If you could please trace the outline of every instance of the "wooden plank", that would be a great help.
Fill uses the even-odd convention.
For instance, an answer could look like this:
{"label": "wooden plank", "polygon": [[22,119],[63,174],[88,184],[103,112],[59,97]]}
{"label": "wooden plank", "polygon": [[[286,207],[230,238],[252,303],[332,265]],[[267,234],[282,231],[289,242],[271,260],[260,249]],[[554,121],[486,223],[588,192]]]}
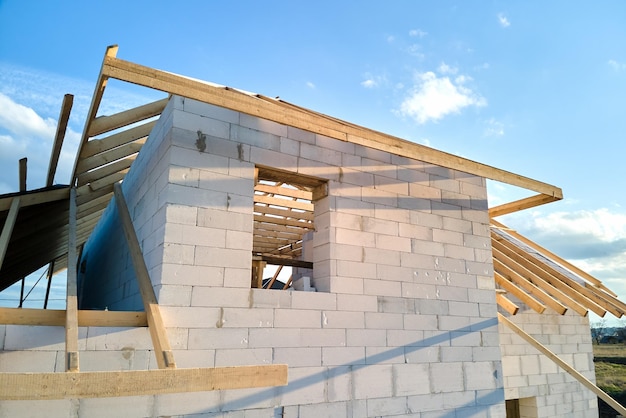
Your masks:
{"label": "wooden plank", "polygon": [[506,326],[547,357],[572,376],[587,388],[603,400],[620,414],[626,417],[626,408],[620,404],[599,388],[592,382],[579,372],[538,341],[503,315],[498,313],[499,322]]}
{"label": "wooden plank", "polygon": [[293,211],[285,208],[283,209],[274,207],[264,206],[261,204],[255,204],[253,207],[253,211],[260,214],[264,214],[275,215],[267,219],[279,219],[275,217],[290,218],[296,220],[314,221],[314,216],[313,212],[307,211],[303,212],[297,211]]}
{"label": "wooden plank", "polygon": [[289,188],[282,186],[274,186],[263,184],[257,184],[254,188],[255,191],[260,192],[277,195],[289,197],[311,201],[313,192],[309,191]]}
{"label": "wooden plank", "polygon": [[56,132],[51,153],[48,169],[46,184],[48,187],[53,185],[55,175],[62,146],[66,132],[74,96],[71,94],[65,94],[62,104],[58,120]]}
{"label": "wooden plank", "polygon": [[136,154],[131,156],[103,166],[82,174],[78,176],[78,181],[77,185],[82,186],[89,183],[103,178],[107,176],[121,171],[129,168],[136,159]]}
{"label": "wooden plank", "polygon": [[0,269],[3,264],[4,258],[6,254],[11,237],[17,218],[21,204],[21,197],[13,197],[12,200],[11,205],[3,226],[2,231],[0,234]]}
{"label": "wooden plank", "polygon": [[[491,219],[491,224],[498,228],[505,230],[510,235],[551,259],[555,261],[591,283],[597,286],[603,287],[602,282],[594,277],[553,253],[547,249],[532,241],[520,234],[516,231],[509,228],[495,219]],[[616,294],[612,294],[616,297]],[[610,290],[609,293],[612,293]]]}
{"label": "wooden plank", "polygon": [[523,276],[502,262],[497,255],[497,250],[493,247],[494,256],[493,260],[494,268],[497,272],[510,280],[518,286],[554,310],[561,315],[565,315],[567,308],[540,287]]}
{"label": "wooden plank", "polygon": [[272,278],[268,283],[266,287],[268,289],[272,289],[272,287],[276,281],[278,276],[279,276],[284,266],[283,265],[279,265],[274,274]]}
{"label": "wooden plank", "polygon": [[269,264],[274,265],[284,266],[299,267],[304,268],[313,269],[313,263],[308,261],[290,259],[279,257],[275,257],[266,255],[262,255],[261,259]]}
{"label": "wooden plank", "polygon": [[92,139],[86,143],[82,151],[81,158],[85,158],[90,157],[99,153],[104,152],[148,136],[155,125],[157,121],[151,121],[143,124],[109,136],[101,139]]}
{"label": "wooden plank", "polygon": [[582,316],[586,316],[588,312],[587,308],[577,300],[573,299],[567,294],[560,290],[561,286],[557,287],[552,284],[552,280],[547,280],[548,274],[538,269],[519,254],[506,245],[506,241],[502,240],[492,239],[492,250],[495,258],[517,272],[517,273],[526,278],[542,289],[547,292]]}
{"label": "wooden plank", "polygon": [[81,158],[77,166],[76,171],[77,176],[78,176],[89,171],[105,165],[130,156],[139,152],[146,140],[146,137],[99,154],[83,159]]}
{"label": "wooden plank", "polygon": [[[76,169],[80,159],[82,148],[92,135],[90,135],[91,125],[97,114],[109,77],[104,72],[104,61],[103,63],[93,93],[92,98],[85,122],[80,142],[76,153],[76,157],[72,173],[71,186],[75,185],[75,181],[77,176]],[[112,58],[116,56],[118,49],[118,45],[109,45],[105,52],[105,58],[107,57]]]}
{"label": "wooden plank", "polygon": [[119,397],[207,391],[277,386],[287,385],[287,365],[277,364],[272,365],[202,368],[112,371],[70,373],[0,373],[0,400],[44,400]]}
{"label": "wooden plank", "polygon": [[78,205],[77,212],[78,218],[81,219],[83,218],[89,209],[96,208],[102,208],[103,204],[105,208],[107,206],[114,193],[108,193],[108,194],[101,196],[79,206]]}
{"label": "wooden plank", "polygon": [[254,194],[254,203],[261,203],[274,206],[283,207],[291,209],[295,209],[309,212],[313,212],[314,208],[314,204],[310,203],[286,199],[264,195],[258,195]]}
{"label": "wooden plank", "polygon": [[105,188],[102,188],[96,191],[91,190],[88,185],[79,186],[77,189],[77,205],[80,206],[94,199],[113,192],[113,184]]}
{"label": "wooden plank", "polygon": [[490,217],[496,217],[530,208],[553,202],[560,199],[548,195],[542,194],[537,195],[533,196],[508,203],[494,207],[489,209],[489,213]]}
{"label": "wooden plank", "polygon": [[532,190],[559,199],[563,198],[561,189],[545,183],[476,162],[398,138],[336,120],[291,106],[283,106],[229,89],[220,88],[199,81],[125,61],[105,55],[103,62],[103,73],[110,77],[223,107],[298,128],[387,152],[419,160]]}
{"label": "wooden plank", "polygon": [[[20,195],[20,207],[22,208],[39,204],[68,199],[69,195],[69,187],[62,187],[64,188],[34,192],[30,192]],[[2,199],[0,199],[0,211],[4,211],[10,208],[14,196],[10,196]]]}
{"label": "wooden plank", "polygon": [[[561,274],[530,254],[524,251],[512,243],[502,239],[499,240],[492,240],[492,245],[502,251],[507,251],[507,257],[513,260],[536,277],[541,277],[541,282],[537,284],[541,287],[546,288],[546,284],[560,291],[559,297],[580,314],[585,316],[587,309],[591,309],[593,312],[602,317],[606,314],[606,310],[593,301],[577,291],[577,287],[583,287]],[[581,308],[575,306],[572,302],[581,306]]]}
{"label": "wooden plank", "polygon": [[160,115],[169,101],[169,98],[165,98],[143,105],[109,116],[102,116],[95,118],[92,122],[90,127],[89,136],[92,137],[126,126]]}
{"label": "wooden plank", "polygon": [[19,188],[20,192],[25,192],[27,188],[26,181],[27,183],[27,158],[23,158],[19,160]]}
{"label": "wooden plank", "polygon": [[515,284],[501,274],[496,271],[494,273],[494,277],[496,284],[519,299],[528,306],[535,311],[540,314],[544,312],[546,308],[546,306],[539,302],[530,295],[520,288]]}
{"label": "wooden plank", "polygon": [[315,228],[313,224],[314,223],[302,221],[297,220],[289,219],[276,218],[267,216],[259,215],[254,215],[254,221],[257,222],[273,224],[302,228],[312,230]]}
{"label": "wooden plank", "polygon": [[76,188],[71,188],[70,193],[68,231],[68,261],[67,280],[66,301],[65,334],[66,371],[75,372],[79,372],[78,347],[78,323],[77,282],[77,253],[76,230]]}
{"label": "wooden plank", "polygon": [[496,300],[497,304],[510,314],[514,315],[518,312],[519,308],[519,307],[510,300],[504,295],[500,293],[496,293]]}
{"label": "wooden plank", "polygon": [[119,183],[114,186],[115,199],[126,239],[128,244],[131,257],[137,278],[142,299],[154,348],[158,366],[160,369],[176,367],[173,358],[170,345],[149,275],[126,203]]}
{"label": "wooden plank", "polygon": [[[78,310],[78,326],[85,327],[143,327],[147,326],[146,312],[115,311]],[[39,309],[21,308],[23,309],[11,308],[0,308],[0,324],[11,325],[50,326],[65,326],[66,310]]]}
{"label": "wooden plank", "polygon": [[98,190],[119,182],[123,180],[126,174],[127,174],[129,170],[128,168],[109,175],[103,178],[94,181],[88,184],[92,191],[96,191]]}

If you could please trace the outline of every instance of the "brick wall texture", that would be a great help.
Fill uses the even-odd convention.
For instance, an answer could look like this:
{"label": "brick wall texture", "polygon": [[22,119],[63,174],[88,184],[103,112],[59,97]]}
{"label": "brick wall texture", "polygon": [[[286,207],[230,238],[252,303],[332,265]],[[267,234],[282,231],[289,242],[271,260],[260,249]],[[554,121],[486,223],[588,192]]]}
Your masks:
{"label": "brick wall texture", "polygon": [[[552,417],[561,413],[559,399],[588,404],[588,397],[575,395],[574,384],[534,353],[507,351],[502,363],[500,342],[515,349],[523,345],[497,324],[485,179],[186,99],[173,97],[122,185],[179,367],[214,367],[241,365],[289,364],[289,385],[282,387],[111,399],[90,399],[49,402],[5,402],[0,405],[0,416],[13,416],[27,407],[49,411],[49,416],[338,417],[505,417],[504,397],[545,396]],[[312,238],[313,284],[319,292],[250,289],[253,218],[254,169],[257,164],[327,180],[329,195],[315,202],[315,231]],[[141,309],[131,264],[121,235],[113,205],[107,210],[100,228],[86,247],[85,273],[81,277],[85,307],[116,309]],[[81,368],[102,370],[156,368],[149,337],[146,329],[81,328]],[[0,369],[57,370],[63,354],[63,329],[3,326],[4,351],[0,357]],[[574,350],[568,355],[588,368],[591,358]],[[577,336],[559,329],[563,335],[544,335],[573,341]],[[569,315],[565,319],[575,332],[583,331]],[[559,395],[543,396],[548,383]],[[530,371],[516,380],[515,371]],[[520,316],[534,326],[530,315]]]}

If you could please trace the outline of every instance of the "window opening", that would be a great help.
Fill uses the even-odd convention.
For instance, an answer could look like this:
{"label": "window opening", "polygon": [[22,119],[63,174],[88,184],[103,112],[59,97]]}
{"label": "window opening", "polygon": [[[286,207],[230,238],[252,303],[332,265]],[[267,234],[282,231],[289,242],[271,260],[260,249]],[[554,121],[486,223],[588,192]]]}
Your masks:
{"label": "window opening", "polygon": [[261,167],[257,167],[255,171],[254,204],[253,261],[251,286],[255,288],[288,289],[293,286],[293,280],[307,274],[311,276],[313,267],[312,240],[315,229],[314,218],[315,200],[326,196],[327,184],[324,180],[279,170]]}

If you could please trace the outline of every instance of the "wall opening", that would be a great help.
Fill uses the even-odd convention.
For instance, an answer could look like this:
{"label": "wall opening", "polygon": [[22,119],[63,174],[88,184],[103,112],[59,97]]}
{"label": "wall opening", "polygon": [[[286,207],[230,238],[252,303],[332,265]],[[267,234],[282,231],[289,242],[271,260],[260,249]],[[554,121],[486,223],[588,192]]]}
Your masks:
{"label": "wall opening", "polygon": [[321,179],[266,167],[256,166],[255,171],[254,204],[254,221],[251,288],[313,290],[311,286],[313,271],[313,235],[315,231],[315,201],[327,195],[327,182]]}

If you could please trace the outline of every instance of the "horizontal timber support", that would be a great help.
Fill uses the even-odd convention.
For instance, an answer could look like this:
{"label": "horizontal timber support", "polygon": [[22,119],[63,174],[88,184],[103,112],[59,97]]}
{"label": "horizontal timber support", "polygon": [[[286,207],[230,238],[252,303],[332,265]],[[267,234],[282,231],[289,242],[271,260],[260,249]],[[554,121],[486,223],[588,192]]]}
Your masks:
{"label": "horizontal timber support", "polygon": [[0,400],[42,400],[119,397],[219,390],[277,386],[287,385],[287,365],[262,365],[260,366],[246,366],[210,368],[165,369],[132,371],[117,371],[62,373],[0,373]]}
{"label": "horizontal timber support", "polygon": [[[147,326],[146,312],[113,311],[78,310],[78,325],[84,327],[143,327]],[[65,326],[66,310],[60,310],[19,308],[0,308],[0,324],[11,325]]]}

